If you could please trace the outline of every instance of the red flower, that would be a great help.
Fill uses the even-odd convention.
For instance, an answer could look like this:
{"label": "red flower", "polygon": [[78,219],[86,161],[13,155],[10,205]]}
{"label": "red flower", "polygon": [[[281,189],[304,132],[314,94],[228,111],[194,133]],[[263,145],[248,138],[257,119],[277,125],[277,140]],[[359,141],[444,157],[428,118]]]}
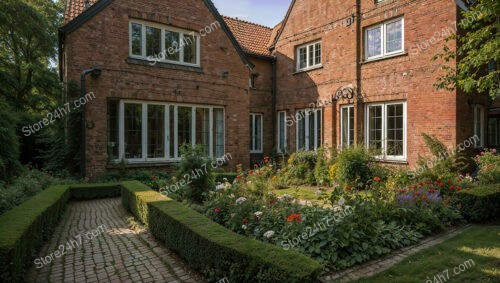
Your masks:
{"label": "red flower", "polygon": [[350,186],[346,186],[345,189],[346,190],[348,191],[352,189],[351,188]]}
{"label": "red flower", "polygon": [[241,179],[242,177],[243,176],[239,175],[238,174],[237,179]]}
{"label": "red flower", "polygon": [[260,175],[264,174],[262,172],[258,172],[258,175],[262,176]]}
{"label": "red flower", "polygon": [[450,187],[450,190],[453,190],[454,186],[452,185],[450,185],[449,189]]}
{"label": "red flower", "polygon": [[218,208],[214,208],[214,212],[217,213],[221,212],[220,211],[220,209]]}
{"label": "red flower", "polygon": [[265,158],[264,156],[264,162],[267,163],[269,162],[270,158],[266,156]]}
{"label": "red flower", "polygon": [[258,168],[258,164],[255,163],[254,166],[254,168]]}
{"label": "red flower", "polygon": [[401,189],[400,192],[401,193],[405,193],[405,189]]}
{"label": "red flower", "polygon": [[373,180],[377,182],[381,181],[381,178],[379,177],[374,177]]}
{"label": "red flower", "polygon": [[247,223],[249,222],[248,218],[246,217],[242,219],[242,222]]}
{"label": "red flower", "polygon": [[422,187],[423,186],[423,182],[419,182],[419,186]]}
{"label": "red flower", "polygon": [[287,222],[294,222],[292,221],[301,222],[302,220],[302,216],[300,214],[294,213],[292,214],[287,218]]}
{"label": "red flower", "polygon": [[249,170],[248,173],[249,174],[251,175],[255,172],[253,170]]}
{"label": "red flower", "polygon": [[269,201],[270,205],[272,205],[276,203],[276,199],[272,198],[274,199],[272,199]]}

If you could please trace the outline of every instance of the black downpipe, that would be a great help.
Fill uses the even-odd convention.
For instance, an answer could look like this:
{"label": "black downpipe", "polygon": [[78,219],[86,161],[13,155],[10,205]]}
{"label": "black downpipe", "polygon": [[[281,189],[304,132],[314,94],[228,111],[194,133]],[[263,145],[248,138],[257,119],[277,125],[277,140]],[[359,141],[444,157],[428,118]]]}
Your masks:
{"label": "black downpipe", "polygon": [[276,118],[277,114],[276,111],[277,91],[276,78],[277,74],[276,63],[276,58],[272,58],[274,59],[271,61],[272,67],[272,123],[273,127],[272,131],[273,137],[272,139],[273,143],[273,148],[277,148],[276,139],[277,120]]}
{"label": "black downpipe", "polygon": [[[361,13],[361,0],[356,0],[356,91],[358,107],[357,107],[359,112],[360,99],[362,96],[361,64],[362,58],[362,51],[361,46],[362,42]],[[363,123],[357,123],[359,126],[357,137],[358,135],[358,143],[363,140],[363,132],[364,134]],[[363,121],[362,116],[363,111],[360,111],[362,113],[357,115],[358,119],[361,118]]]}

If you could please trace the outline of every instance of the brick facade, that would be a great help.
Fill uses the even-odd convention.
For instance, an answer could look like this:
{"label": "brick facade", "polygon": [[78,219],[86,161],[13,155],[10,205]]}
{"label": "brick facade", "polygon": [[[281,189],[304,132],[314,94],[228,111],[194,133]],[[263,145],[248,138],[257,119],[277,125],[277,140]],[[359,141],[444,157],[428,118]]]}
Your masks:
{"label": "brick facade", "polygon": [[[473,136],[473,106],[479,104],[488,107],[486,99],[435,89],[434,84],[441,73],[439,69],[442,62],[432,60],[433,55],[441,51],[443,44],[441,33],[450,30],[459,16],[455,1],[407,0],[386,0],[376,4],[371,0],[348,1],[332,0],[294,0],[284,20],[273,30],[260,26],[230,18],[225,19],[253,67],[246,65],[227,32],[220,28],[201,39],[201,68],[196,69],[162,65],[151,66],[147,63],[129,59],[129,19],[138,19],[197,31],[214,22],[216,18],[203,1],[138,1],[115,1],[71,33],[66,35],[64,47],[63,82],[79,81],[80,73],[92,66],[102,66],[102,75],[97,79],[87,79],[87,89],[95,93],[96,99],[86,106],[87,121],[96,126],[87,130],[87,172],[92,177],[107,171],[106,105],[109,99],[126,99],[221,106],[225,108],[225,151],[233,156],[228,169],[239,163],[247,165],[276,150],[277,128],[276,116],[279,111],[287,111],[287,115],[292,116],[319,100],[327,100],[342,87],[353,86],[362,97],[334,102],[323,108],[321,136],[324,146],[338,147],[340,143],[340,108],[344,105],[354,105],[354,142],[358,144],[365,142],[366,130],[366,108],[369,103],[402,101],[406,103],[406,159],[396,164],[414,167],[419,156],[428,153],[421,134],[433,134],[448,146],[456,145]],[[369,61],[365,59],[365,30],[372,26],[401,16],[404,20],[404,52],[392,57]],[[296,51],[298,46],[321,40],[321,51],[322,67],[302,72],[296,71]],[[262,113],[264,118],[264,149],[261,155],[249,155],[249,113]],[[287,127],[287,152],[296,150],[296,124]],[[253,42],[247,33],[254,28],[259,34]],[[249,88],[249,79],[254,75],[255,87]],[[261,46],[266,39],[270,41],[268,49]],[[456,48],[455,42],[447,42],[452,51]]]}

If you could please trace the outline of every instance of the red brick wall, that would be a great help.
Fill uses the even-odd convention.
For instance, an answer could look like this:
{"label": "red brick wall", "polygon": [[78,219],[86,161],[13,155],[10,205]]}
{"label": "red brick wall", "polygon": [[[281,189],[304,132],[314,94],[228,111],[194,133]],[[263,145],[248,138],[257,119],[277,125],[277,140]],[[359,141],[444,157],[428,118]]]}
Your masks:
{"label": "red brick wall", "polygon": [[[108,98],[120,98],[168,102],[176,102],[224,106],[226,118],[226,152],[231,154],[233,158],[228,167],[233,168],[236,163],[249,164],[248,144],[249,136],[248,123],[250,98],[248,84],[249,70],[244,64],[221,27],[201,39],[201,73],[163,68],[158,66],[140,65],[127,63],[129,52],[129,19],[134,18],[166,24],[170,16],[174,26],[185,29],[198,31],[216,20],[203,2],[194,0],[180,1],[168,1],[124,0],[114,2],[78,29],[67,36],[65,48],[65,83],[73,80],[78,82],[82,71],[92,66],[100,66],[103,70],[102,75],[97,79],[88,78],[86,90],[94,92],[96,98],[86,106],[87,119],[95,123],[95,127],[87,131],[87,170],[90,177],[102,174],[107,169],[106,103]],[[225,79],[221,74],[227,70],[230,74]]]}

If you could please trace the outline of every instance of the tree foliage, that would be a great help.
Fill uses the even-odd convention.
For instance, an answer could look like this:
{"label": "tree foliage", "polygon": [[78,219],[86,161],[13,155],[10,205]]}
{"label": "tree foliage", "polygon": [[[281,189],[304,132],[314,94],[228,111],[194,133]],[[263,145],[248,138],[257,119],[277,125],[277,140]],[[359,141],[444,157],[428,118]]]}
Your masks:
{"label": "tree foliage", "polygon": [[19,173],[21,167],[19,161],[19,145],[18,138],[15,127],[16,123],[14,113],[7,104],[1,98],[0,101],[0,174],[0,183],[9,179],[18,173]]}
{"label": "tree foliage", "polygon": [[444,47],[443,52],[434,56],[434,60],[442,59],[446,62],[457,60],[456,66],[446,64],[441,67],[445,72],[444,76],[439,77],[435,86],[439,89],[453,90],[457,88],[463,90],[467,93],[474,93],[487,94],[493,99],[500,97],[499,83],[500,43],[499,27],[500,23],[499,17],[500,13],[500,1],[496,0],[479,0],[476,4],[470,7],[469,11],[462,11],[463,20],[457,25],[461,28],[458,33],[447,38],[447,41],[456,40],[457,44],[456,52],[447,46]]}

